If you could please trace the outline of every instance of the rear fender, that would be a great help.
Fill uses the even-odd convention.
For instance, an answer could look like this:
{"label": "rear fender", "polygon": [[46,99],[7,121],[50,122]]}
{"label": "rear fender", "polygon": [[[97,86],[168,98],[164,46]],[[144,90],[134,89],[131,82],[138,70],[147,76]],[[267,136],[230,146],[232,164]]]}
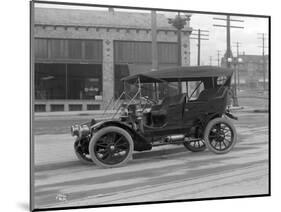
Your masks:
{"label": "rear fender", "polygon": [[215,118],[221,117],[223,115],[219,113],[213,113],[211,114],[207,114],[203,116],[202,115],[199,119],[200,124],[201,122],[201,127],[202,125],[204,129],[206,126],[209,122],[210,121]]}

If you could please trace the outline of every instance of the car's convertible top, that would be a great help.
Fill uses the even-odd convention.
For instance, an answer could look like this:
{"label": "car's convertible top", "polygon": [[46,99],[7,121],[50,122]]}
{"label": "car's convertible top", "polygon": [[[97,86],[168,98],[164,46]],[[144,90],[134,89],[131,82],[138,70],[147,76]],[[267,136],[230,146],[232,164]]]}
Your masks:
{"label": "car's convertible top", "polygon": [[134,82],[139,79],[141,83],[149,83],[165,81],[170,82],[196,80],[204,78],[215,77],[224,76],[229,77],[233,74],[233,70],[232,69],[224,68],[213,66],[189,66],[187,67],[177,67],[167,68],[156,71],[151,71],[122,78],[123,81],[130,83],[130,82]]}

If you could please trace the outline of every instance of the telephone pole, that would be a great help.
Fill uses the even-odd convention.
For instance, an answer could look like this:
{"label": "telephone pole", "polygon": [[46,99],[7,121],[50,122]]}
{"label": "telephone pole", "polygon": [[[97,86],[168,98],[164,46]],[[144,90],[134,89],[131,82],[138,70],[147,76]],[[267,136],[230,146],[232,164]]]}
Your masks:
{"label": "telephone pole", "polygon": [[[192,31],[196,32],[191,34],[190,39],[196,39],[197,41],[197,66],[200,66],[201,64],[201,40],[210,40],[208,39],[209,33],[208,35],[209,31],[208,30],[196,29],[195,29]],[[198,97],[199,93],[199,89],[197,89],[196,94]],[[197,81],[196,86],[200,85],[199,84]]]}
{"label": "telephone pole", "polygon": [[200,66],[201,60],[201,40],[209,40],[208,37],[210,35],[206,33],[210,32],[208,30],[194,29],[195,33],[192,33],[190,39],[194,39],[197,40],[197,65]]}
{"label": "telephone pole", "polygon": [[259,33],[257,34],[263,36],[258,38],[258,39],[262,39],[262,47],[261,45],[262,51],[262,62],[263,78],[263,89],[266,90],[266,73],[265,58],[265,48],[268,48],[266,47],[265,46],[265,38],[266,40],[265,35],[267,34],[263,33]]}
{"label": "telephone pole", "polygon": [[[235,73],[235,84],[239,92],[240,88],[240,72],[239,67],[240,69],[239,64],[239,62],[237,62],[236,67],[237,65],[237,69]],[[237,41],[238,42],[234,42],[236,49],[237,60],[239,60],[239,54],[240,56],[239,50],[239,46],[240,48],[241,43]],[[237,79],[237,83],[236,81]]]}
{"label": "telephone pole", "polygon": [[222,51],[218,50],[217,51],[217,66],[220,67],[220,52]]}
{"label": "telephone pole", "polygon": [[152,10],[151,13],[151,24],[152,40],[152,70],[154,71],[158,69],[158,59],[157,42],[157,25],[156,16],[157,18],[156,10]]}
{"label": "telephone pole", "polygon": [[[224,56],[228,68],[231,68],[231,65],[235,65],[234,60],[231,49],[231,28],[238,28],[243,29],[244,27],[239,26],[235,26],[231,25],[231,22],[244,22],[244,20],[231,19],[231,15],[227,15],[226,18],[212,18],[215,20],[222,20],[226,22],[226,25],[215,24],[212,26],[218,27],[222,27],[226,28],[226,52]],[[236,84],[235,82],[233,88],[235,91],[233,97],[233,104],[234,106],[238,106],[238,100],[236,90]]]}
{"label": "telephone pole", "polygon": [[212,26],[218,27],[222,27],[226,28],[226,41],[227,39],[226,46],[226,52],[224,56],[226,60],[227,66],[229,69],[231,66],[231,62],[227,59],[233,57],[231,49],[231,28],[238,28],[242,29],[245,27],[237,26],[233,26],[232,27],[231,22],[244,22],[244,20],[231,19],[230,15],[227,15],[226,18],[212,18],[215,20],[222,20],[226,22],[226,25],[215,24]]}
{"label": "telephone pole", "polygon": [[211,55],[209,58],[209,65],[212,66],[212,61],[213,59]]}
{"label": "telephone pole", "polygon": [[236,54],[238,58],[240,54],[239,53],[239,48],[241,44],[240,42],[234,42],[236,49]]}

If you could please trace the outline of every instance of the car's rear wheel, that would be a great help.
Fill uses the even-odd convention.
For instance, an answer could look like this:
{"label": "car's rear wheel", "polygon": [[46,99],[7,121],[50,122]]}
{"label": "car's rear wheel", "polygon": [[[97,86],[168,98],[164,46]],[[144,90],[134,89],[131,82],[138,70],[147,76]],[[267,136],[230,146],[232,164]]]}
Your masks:
{"label": "car's rear wheel", "polygon": [[183,144],[189,151],[196,152],[200,152],[205,150],[206,148],[206,147],[205,143],[203,139],[199,139],[195,140],[192,140],[183,142]]}
{"label": "car's rear wheel", "polygon": [[237,139],[237,134],[234,126],[231,121],[225,118],[216,118],[212,120],[211,120],[207,125],[204,132],[204,139],[208,149],[217,154],[223,154],[228,152],[233,148],[236,143]]}
{"label": "car's rear wheel", "polygon": [[74,146],[74,150],[77,157],[82,163],[92,165],[93,163],[93,162],[89,154],[84,151],[79,141],[75,141]]}
{"label": "car's rear wheel", "polygon": [[96,165],[105,168],[116,167],[121,166],[127,163],[132,157],[134,146],[133,140],[128,132],[121,128],[113,126],[103,128],[93,135],[89,144],[89,151],[92,159]]}

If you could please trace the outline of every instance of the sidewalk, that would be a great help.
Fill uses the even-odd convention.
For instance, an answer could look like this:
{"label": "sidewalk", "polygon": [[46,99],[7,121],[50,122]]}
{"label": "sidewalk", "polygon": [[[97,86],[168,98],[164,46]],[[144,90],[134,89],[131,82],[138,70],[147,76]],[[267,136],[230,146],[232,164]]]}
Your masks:
{"label": "sidewalk", "polygon": [[230,107],[230,110],[233,111],[245,112],[256,113],[268,113],[269,111],[269,109],[267,108],[258,108],[246,106],[239,106],[235,107]]}
{"label": "sidewalk", "polygon": [[[34,113],[35,119],[38,119],[46,117],[74,117],[72,116],[79,117],[84,117],[91,116],[98,120],[100,119],[112,117],[115,113],[117,111],[107,111],[104,115],[104,111],[102,110],[99,110],[95,111],[72,111],[52,112],[46,112]],[[242,105],[244,106],[233,107],[229,108],[233,111],[250,112],[267,112],[269,111],[267,107],[258,107],[246,106]],[[118,117],[118,114],[116,114],[116,117]]]}

